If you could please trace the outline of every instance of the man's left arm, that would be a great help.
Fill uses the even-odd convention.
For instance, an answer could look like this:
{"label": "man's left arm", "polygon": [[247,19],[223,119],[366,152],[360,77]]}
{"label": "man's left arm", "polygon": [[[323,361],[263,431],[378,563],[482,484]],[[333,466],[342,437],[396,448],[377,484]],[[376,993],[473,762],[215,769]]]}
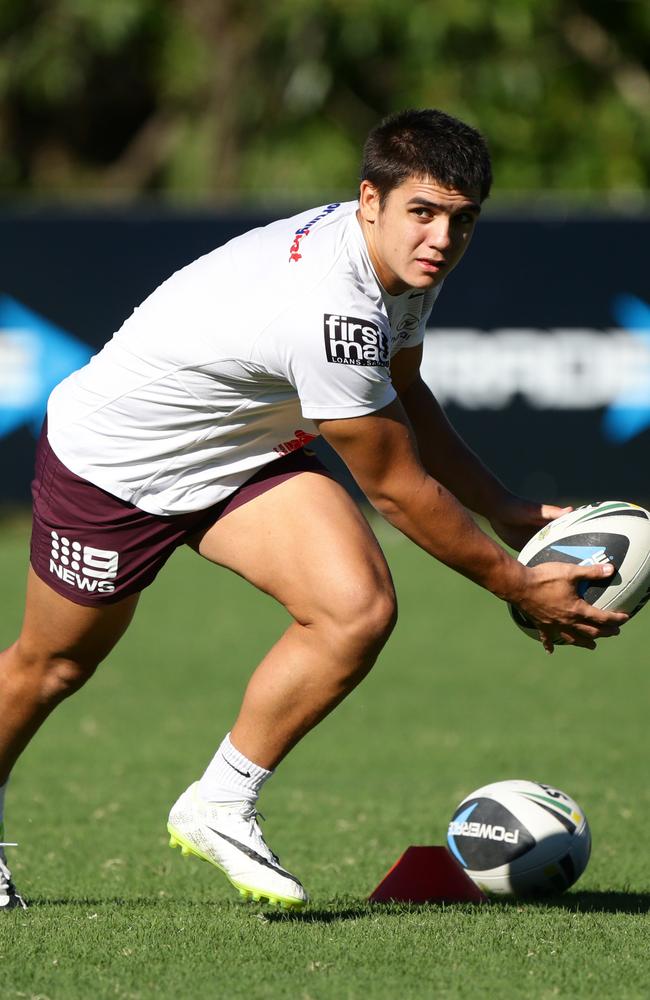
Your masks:
{"label": "man's left arm", "polygon": [[488,519],[501,539],[514,548],[520,549],[534,532],[569,509],[525,500],[511,493],[483,463],[455,431],[431,391],[421,377],[422,344],[411,348],[404,348],[395,355],[391,363],[391,375],[393,383],[414,431],[422,463],[429,474],[453,493],[464,506]]}

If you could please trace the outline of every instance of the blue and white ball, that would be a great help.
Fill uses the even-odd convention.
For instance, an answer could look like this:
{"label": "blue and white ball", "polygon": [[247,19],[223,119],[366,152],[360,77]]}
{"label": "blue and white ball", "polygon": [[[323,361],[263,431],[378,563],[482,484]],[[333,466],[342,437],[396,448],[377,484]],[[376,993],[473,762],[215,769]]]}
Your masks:
{"label": "blue and white ball", "polygon": [[[627,612],[632,616],[638,613],[650,599],[650,513],[642,507],[625,501],[604,501],[583,506],[547,524],[525,545],[517,559],[529,568],[545,562],[561,562],[573,565],[591,565],[609,561],[616,567],[615,575],[600,581],[585,581],[579,590],[580,596],[592,606],[606,610]],[[529,637],[539,640],[539,633],[531,620],[517,606],[509,605],[510,614],[519,628]]]}
{"label": "blue and white ball", "polygon": [[479,888],[490,895],[517,896],[545,895],[562,892],[576,882],[587,866],[591,849],[591,836],[586,817],[578,804],[565,793],[549,785],[525,780],[505,780],[481,787],[465,798],[456,809],[449,824],[447,840],[449,850]]}

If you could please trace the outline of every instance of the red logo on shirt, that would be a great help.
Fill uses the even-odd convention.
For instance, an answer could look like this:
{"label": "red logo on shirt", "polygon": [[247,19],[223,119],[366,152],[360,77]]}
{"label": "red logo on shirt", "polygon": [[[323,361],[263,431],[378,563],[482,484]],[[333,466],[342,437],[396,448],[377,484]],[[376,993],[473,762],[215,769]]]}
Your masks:
{"label": "red logo on shirt", "polygon": [[302,255],[299,251],[299,241],[303,238],[309,235],[309,229],[305,229],[304,231],[297,231],[295,235],[294,240],[290,248],[289,261],[297,261],[301,259]]}
{"label": "red logo on shirt", "polygon": [[295,437],[274,447],[275,451],[282,455],[286,455],[303,447],[311,441],[315,439],[316,435],[311,434],[299,429],[294,431]]}
{"label": "red logo on shirt", "polygon": [[289,258],[289,262],[296,262],[301,259],[302,255],[299,251],[300,245],[300,240],[309,234],[312,226],[317,222],[324,218],[340,206],[341,203],[332,203],[324,208],[322,212],[295,232],[293,242],[290,248]]}

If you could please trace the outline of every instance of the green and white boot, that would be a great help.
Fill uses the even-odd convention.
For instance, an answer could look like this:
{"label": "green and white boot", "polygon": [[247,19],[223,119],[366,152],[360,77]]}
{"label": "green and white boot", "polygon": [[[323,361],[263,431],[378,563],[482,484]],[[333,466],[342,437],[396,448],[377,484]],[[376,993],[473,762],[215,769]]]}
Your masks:
{"label": "green and white boot", "polygon": [[13,843],[6,843],[4,840],[4,826],[0,823],[0,910],[8,910],[16,908],[26,909],[27,905],[20,895],[17,891],[13,883],[11,873],[6,861],[5,847],[10,846],[18,846]]}
{"label": "green and white boot", "polygon": [[253,803],[248,801],[220,803],[207,802],[198,795],[196,783],[186,790],[172,808],[169,818],[170,847],[180,847],[184,855],[194,855],[212,864],[223,872],[242,897],[249,900],[267,902],[286,909],[299,909],[308,901],[308,896],[299,880],[281,866],[278,857],[268,848],[257,821],[258,814]]}

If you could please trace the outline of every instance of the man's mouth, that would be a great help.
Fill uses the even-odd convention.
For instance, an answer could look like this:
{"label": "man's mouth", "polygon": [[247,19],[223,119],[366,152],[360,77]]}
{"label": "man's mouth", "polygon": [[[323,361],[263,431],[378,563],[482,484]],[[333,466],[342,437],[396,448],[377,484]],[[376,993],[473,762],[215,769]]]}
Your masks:
{"label": "man's mouth", "polygon": [[432,273],[437,273],[446,267],[446,262],[441,259],[416,258],[416,262],[425,270]]}

